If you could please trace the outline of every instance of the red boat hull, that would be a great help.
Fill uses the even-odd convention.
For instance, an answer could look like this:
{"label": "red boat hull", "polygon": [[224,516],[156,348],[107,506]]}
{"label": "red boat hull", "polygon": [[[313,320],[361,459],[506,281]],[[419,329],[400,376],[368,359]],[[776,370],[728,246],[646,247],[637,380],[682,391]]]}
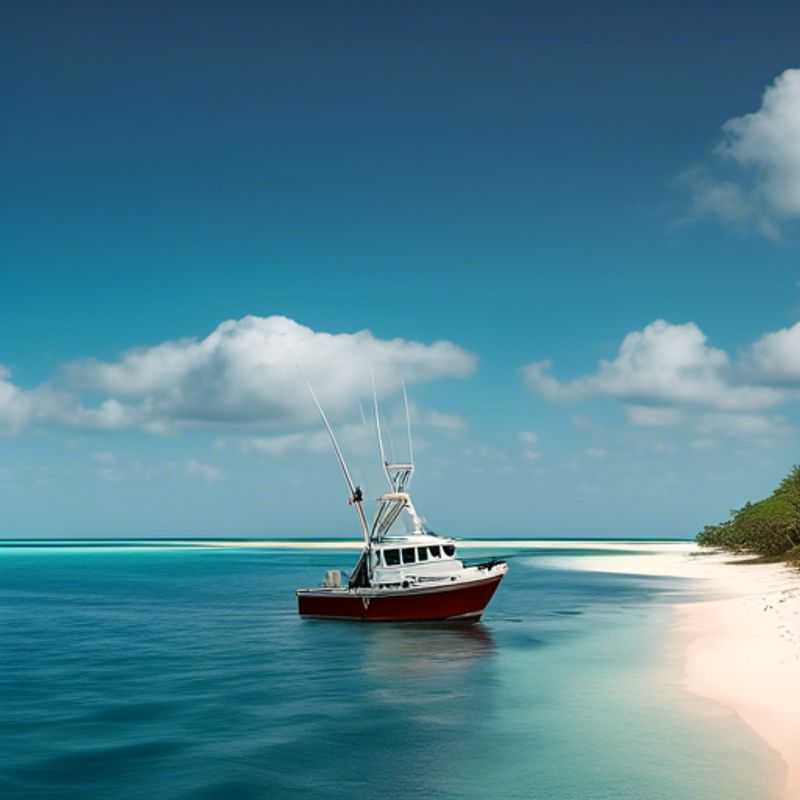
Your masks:
{"label": "red boat hull", "polygon": [[392,592],[366,589],[333,591],[317,590],[302,590],[298,592],[298,610],[301,616],[308,617],[370,621],[410,622],[455,620],[478,621],[503,578],[501,574],[481,580],[452,585],[391,591]]}

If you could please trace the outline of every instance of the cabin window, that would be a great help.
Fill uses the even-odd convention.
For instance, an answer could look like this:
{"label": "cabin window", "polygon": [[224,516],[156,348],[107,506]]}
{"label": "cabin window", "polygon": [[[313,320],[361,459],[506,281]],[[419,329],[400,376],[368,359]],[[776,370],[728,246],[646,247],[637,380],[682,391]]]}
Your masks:
{"label": "cabin window", "polygon": [[424,561],[428,560],[428,552],[426,547],[419,547],[417,550],[417,556],[419,561]]}
{"label": "cabin window", "polygon": [[414,563],[415,559],[415,548],[402,548],[402,560],[404,564]]}
{"label": "cabin window", "polygon": [[455,552],[455,547],[452,545],[443,545],[443,549],[446,556],[450,557],[454,556]]}
{"label": "cabin window", "polygon": [[400,557],[399,550],[395,549],[383,550],[384,556],[384,561],[387,566],[396,566],[400,564]]}
{"label": "cabin window", "polygon": [[431,546],[429,547],[430,553],[433,558],[439,558],[441,557],[440,548],[437,544],[436,546]]}

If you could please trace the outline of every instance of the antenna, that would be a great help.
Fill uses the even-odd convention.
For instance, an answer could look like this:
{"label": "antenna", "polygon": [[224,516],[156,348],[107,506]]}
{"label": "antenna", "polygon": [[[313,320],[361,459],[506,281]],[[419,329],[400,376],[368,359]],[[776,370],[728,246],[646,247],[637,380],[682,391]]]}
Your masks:
{"label": "antenna", "polygon": [[372,372],[372,381],[374,408],[377,435],[382,468],[385,473],[391,489],[394,489],[394,485],[389,474],[382,437],[380,419],[380,415],[377,396],[374,374]]}
{"label": "antenna", "polygon": [[414,456],[410,417],[408,400],[405,382],[402,380],[402,391],[405,409],[407,428],[409,455],[409,463],[414,467]]}
{"label": "antenna", "polygon": [[362,529],[367,547],[369,547],[369,529],[364,511],[362,505],[362,499],[360,490],[355,486],[343,455],[327,417],[310,383],[307,382],[308,389],[326,427],[336,454],[347,485],[350,492],[351,502],[355,507],[361,523]]}

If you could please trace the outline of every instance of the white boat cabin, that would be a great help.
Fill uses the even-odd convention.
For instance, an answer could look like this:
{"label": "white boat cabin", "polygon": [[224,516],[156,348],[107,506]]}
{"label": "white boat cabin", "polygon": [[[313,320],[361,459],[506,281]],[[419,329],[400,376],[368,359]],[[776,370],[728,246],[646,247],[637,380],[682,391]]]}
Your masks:
{"label": "white boat cabin", "polygon": [[372,584],[379,586],[394,586],[408,581],[421,582],[428,580],[440,581],[463,570],[463,563],[456,558],[456,547],[454,541],[427,534],[414,534],[396,537],[386,537],[379,543],[374,543],[370,550]]}

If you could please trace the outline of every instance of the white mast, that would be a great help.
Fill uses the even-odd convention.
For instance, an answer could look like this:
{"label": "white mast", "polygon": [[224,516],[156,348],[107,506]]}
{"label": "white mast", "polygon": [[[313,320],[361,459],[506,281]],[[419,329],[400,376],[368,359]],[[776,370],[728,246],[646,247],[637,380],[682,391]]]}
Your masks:
{"label": "white mast", "polygon": [[404,381],[402,384],[409,445],[409,463],[389,463],[386,458],[383,443],[377,394],[373,374],[373,395],[376,430],[382,467],[387,479],[390,491],[379,498],[379,506],[373,522],[371,537],[379,542],[387,534],[403,510],[409,514],[415,532],[424,532],[424,526],[412,502],[407,488],[414,471],[413,456],[413,442],[411,436],[410,414]]}
{"label": "white mast", "polygon": [[376,430],[379,448],[381,462],[381,466],[385,474],[390,488],[395,489],[388,467],[390,467],[386,459],[381,430],[380,417],[374,373],[372,375],[372,381],[375,421],[376,423]]}
{"label": "white mast", "polygon": [[410,481],[413,474],[414,462],[414,456],[409,407],[405,382],[402,380],[402,391],[405,409],[409,454],[409,462],[412,468],[412,473],[409,477],[408,482],[410,485]]}

